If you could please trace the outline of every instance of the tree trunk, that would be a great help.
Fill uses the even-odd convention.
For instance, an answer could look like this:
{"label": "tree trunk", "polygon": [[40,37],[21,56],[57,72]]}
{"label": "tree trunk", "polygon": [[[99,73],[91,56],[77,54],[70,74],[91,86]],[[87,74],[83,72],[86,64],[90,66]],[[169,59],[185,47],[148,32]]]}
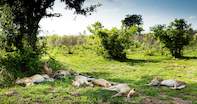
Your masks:
{"label": "tree trunk", "polygon": [[172,49],[171,52],[172,56],[176,58],[181,58],[182,56],[182,49]]}

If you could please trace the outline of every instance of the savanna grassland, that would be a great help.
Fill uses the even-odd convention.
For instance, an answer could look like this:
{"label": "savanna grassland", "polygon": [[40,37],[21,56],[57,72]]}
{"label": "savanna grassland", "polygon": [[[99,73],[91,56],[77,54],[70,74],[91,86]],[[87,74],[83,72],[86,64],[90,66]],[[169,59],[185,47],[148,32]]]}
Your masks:
{"label": "savanna grassland", "polygon": [[[49,82],[41,84],[28,87],[23,87],[15,85],[5,88],[0,88],[0,103],[19,104],[56,104],[108,104],[128,104],[126,103],[137,104],[142,103],[144,98],[151,98],[159,100],[158,103],[162,102],[165,104],[173,104],[174,98],[180,98],[188,101],[192,101],[192,104],[197,104],[197,59],[192,56],[197,56],[197,51],[186,51],[184,56],[188,56],[188,58],[182,59],[175,59],[168,55],[164,55],[156,54],[152,56],[145,55],[144,51],[136,50],[128,51],[127,60],[122,62],[106,59],[92,51],[88,49],[84,49],[73,54],[67,54],[65,50],[61,48],[54,48],[49,50],[50,56],[54,58],[55,62],[53,61],[52,67],[63,69],[71,69],[86,75],[92,76],[96,78],[103,78],[110,81],[122,83],[126,83],[132,88],[136,89],[137,94],[127,101],[125,97],[110,98],[115,92],[106,91],[101,88],[97,87],[88,87],[76,88],[71,85],[72,81],[71,82],[72,78],[67,78],[53,82]],[[173,90],[166,87],[150,87],[146,85],[151,79],[157,76],[166,79],[175,79],[187,82],[187,88],[180,90]],[[49,57],[47,55],[43,57],[43,60],[47,60]],[[11,95],[5,93],[11,91],[15,92]]]}
{"label": "savanna grassland", "polygon": [[[117,27],[106,28],[102,23],[98,21],[88,26],[87,29],[89,33],[84,32],[79,35],[62,35],[61,34],[40,36],[39,33],[42,29],[40,27],[41,20],[46,17],[61,17],[60,13],[53,13],[51,10],[55,9],[54,4],[56,0],[25,0],[1,0],[0,3],[0,104],[197,104],[197,30],[192,25],[195,21],[192,24],[183,19],[176,18],[168,24],[155,24],[148,33],[144,32],[143,26],[144,22],[141,14],[127,14],[124,18],[120,20],[121,25]],[[129,90],[128,86],[137,90],[133,97],[128,99],[124,97],[111,97],[117,92],[107,91],[100,87],[95,86],[93,87],[87,86],[77,88],[71,84],[76,74],[65,76],[57,81],[54,75],[59,70],[67,70],[68,73],[79,73],[85,76],[105,79],[111,82],[122,83],[128,84],[126,92]],[[103,4],[102,3],[86,2],[89,0],[61,0],[58,2],[64,4],[63,8],[70,10],[77,15],[82,15],[86,16],[90,15]],[[146,85],[153,79],[158,77],[164,79],[172,79],[185,82],[186,88],[175,90],[162,86],[150,86]],[[62,20],[60,24],[66,24],[71,28],[63,27],[55,27],[66,30],[72,29],[76,34],[78,26],[72,28],[72,23]],[[188,19],[195,19],[197,16],[191,16],[195,13],[193,8],[187,13],[194,12]],[[19,86],[21,80],[21,84],[32,85],[30,86]],[[163,16],[160,18],[168,18],[169,14],[166,13],[167,17]],[[180,12],[183,12],[185,8],[180,8]],[[178,3],[183,3],[180,1],[175,5],[181,7]],[[48,22],[44,25],[51,27]],[[38,84],[35,82],[43,82]],[[36,75],[36,77],[29,77]],[[84,4],[85,2],[89,5]],[[141,5],[140,7],[145,7]],[[86,79],[86,84],[88,83]]]}

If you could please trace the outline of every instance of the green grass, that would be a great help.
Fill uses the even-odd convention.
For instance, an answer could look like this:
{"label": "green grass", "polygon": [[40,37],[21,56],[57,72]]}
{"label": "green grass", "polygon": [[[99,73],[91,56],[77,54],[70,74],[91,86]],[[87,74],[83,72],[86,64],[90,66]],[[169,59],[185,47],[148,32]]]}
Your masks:
{"label": "green grass", "polygon": [[[122,62],[112,60],[108,60],[91,52],[86,52],[86,54],[76,54],[68,55],[61,52],[56,52],[54,55],[52,51],[52,56],[63,66],[68,69],[72,69],[78,72],[99,78],[103,78],[112,81],[116,82],[127,83],[131,88],[135,88],[137,92],[137,95],[131,98],[129,102],[123,97],[115,98],[111,98],[111,96],[116,93],[103,90],[98,87],[90,87],[76,88],[71,85],[71,79],[67,78],[67,79],[54,82],[46,83],[41,84],[28,87],[15,86],[7,88],[0,89],[0,103],[20,104],[25,103],[33,103],[56,104],[87,104],[107,104],[111,103],[116,104],[125,104],[129,103],[133,104],[139,104],[142,99],[148,96],[154,97],[161,100],[170,102],[174,96],[176,97],[191,101],[195,104],[197,104],[197,59],[173,59],[168,56],[144,56],[143,53],[137,52],[133,52],[128,55],[129,60]],[[150,87],[145,85],[153,78],[157,76],[166,79],[175,79],[187,82],[187,88],[180,90],[172,90],[168,88],[164,87]],[[11,90],[15,90],[18,94],[11,96],[5,96],[4,93]],[[197,53],[193,52],[192,55],[197,55]],[[47,60],[47,57],[43,58]],[[187,54],[188,56],[191,54]]]}

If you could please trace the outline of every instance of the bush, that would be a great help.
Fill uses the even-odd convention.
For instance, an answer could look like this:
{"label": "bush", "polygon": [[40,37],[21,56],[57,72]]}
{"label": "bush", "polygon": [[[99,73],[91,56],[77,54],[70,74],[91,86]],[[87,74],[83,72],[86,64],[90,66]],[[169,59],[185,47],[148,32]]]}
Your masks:
{"label": "bush", "polygon": [[[114,28],[110,30],[106,29],[103,29],[103,26],[98,26],[94,25],[97,24],[97,25],[101,25],[101,23],[97,23],[97,22],[94,24],[92,25],[93,26],[88,28],[95,31],[92,32],[92,33],[98,36],[102,45],[102,48],[103,46],[105,52],[104,53],[105,57],[107,57],[117,60],[125,60],[126,58],[126,49],[128,49],[132,43],[131,38],[131,37],[135,32],[136,34],[137,28],[134,26],[128,29],[120,29]],[[97,28],[97,27],[101,27],[102,28]]]}
{"label": "bush", "polygon": [[101,41],[99,37],[100,36],[94,35],[89,35],[91,36],[87,36],[86,39],[86,43],[83,47],[83,50],[87,50],[92,52],[90,53],[94,53],[98,55],[105,56],[104,54],[106,54],[105,50],[102,46]]}
{"label": "bush", "polygon": [[175,19],[175,21],[171,22],[171,24],[167,27],[163,25],[159,25],[155,27],[152,28],[153,34],[154,32],[155,37],[159,38],[159,39],[165,46],[165,47],[169,49],[172,56],[176,58],[181,58],[182,56],[182,51],[184,47],[185,46],[189,45],[189,44],[193,37],[193,29],[192,29],[190,24],[187,24],[185,20],[183,19]]}
{"label": "bush", "polygon": [[40,72],[40,63],[41,63],[39,59],[41,58],[37,57],[30,57],[28,56],[33,56],[34,54],[30,52],[26,51],[25,54],[21,55],[17,52],[7,54],[5,58],[4,58],[2,63],[3,63],[7,70],[15,76],[17,76],[15,77],[21,76],[22,73],[28,75],[30,75]]}
{"label": "bush", "polygon": [[0,66],[0,87],[5,87],[11,85],[14,79],[14,76],[10,73],[7,71],[8,70],[4,68],[6,67]]}

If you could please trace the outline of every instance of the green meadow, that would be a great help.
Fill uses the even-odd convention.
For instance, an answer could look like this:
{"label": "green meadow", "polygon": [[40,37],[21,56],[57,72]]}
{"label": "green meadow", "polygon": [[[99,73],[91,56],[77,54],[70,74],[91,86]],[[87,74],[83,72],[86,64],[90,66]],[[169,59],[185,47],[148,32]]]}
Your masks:
{"label": "green meadow", "polygon": [[[0,88],[0,103],[15,104],[66,104],[129,104],[138,104],[142,103],[144,98],[153,98],[158,99],[165,104],[173,104],[173,98],[180,98],[188,101],[192,101],[192,104],[197,104],[197,59],[192,55],[197,55],[197,52],[193,51],[184,52],[188,58],[182,59],[175,59],[168,55],[162,56],[158,54],[153,56],[144,55],[144,51],[135,50],[137,51],[128,52],[128,59],[122,62],[106,59],[92,51],[86,50],[82,52],[77,53],[73,54],[65,54],[65,51],[63,49],[55,48],[50,50],[50,55],[55,58],[55,62],[53,62],[52,67],[66,70],[71,69],[82,74],[90,76],[97,78],[103,78],[110,81],[122,83],[127,83],[131,88],[135,88],[137,92],[135,96],[131,97],[129,100],[123,97],[111,98],[112,95],[117,93],[104,90],[99,87],[84,87],[78,88],[71,86],[72,78],[67,78],[53,82],[49,82],[31,86],[29,87],[23,87],[15,85],[5,88]],[[187,88],[180,90],[173,90],[166,87],[151,87],[144,84],[151,82],[149,81],[155,77],[160,77],[164,79],[176,79],[187,83]],[[7,95],[5,94],[10,91],[14,91],[14,95]],[[44,55],[43,60],[47,60],[49,57]]]}

